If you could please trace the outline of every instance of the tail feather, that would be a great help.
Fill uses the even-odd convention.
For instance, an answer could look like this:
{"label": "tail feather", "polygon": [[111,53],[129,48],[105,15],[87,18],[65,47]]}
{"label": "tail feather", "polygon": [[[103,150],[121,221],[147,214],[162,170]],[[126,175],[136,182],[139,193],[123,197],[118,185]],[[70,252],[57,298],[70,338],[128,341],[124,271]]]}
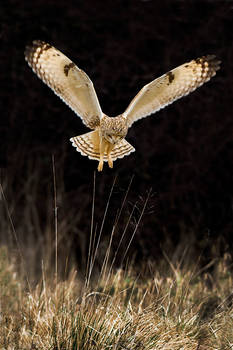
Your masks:
{"label": "tail feather", "polygon": [[[94,130],[96,131],[89,132],[85,134],[71,138],[70,140],[78,152],[85,156],[88,156],[89,159],[99,160],[100,158],[99,145],[99,134],[98,130]],[[112,160],[114,161],[118,158],[122,158],[125,156],[130,154],[130,153],[135,151],[134,147],[130,144],[124,139],[123,139],[115,146],[111,153]],[[104,157],[104,161],[108,161],[107,155],[105,152]]]}
{"label": "tail feather", "polygon": [[129,143],[124,139],[122,139],[114,148],[111,153],[111,156],[113,160],[116,160],[118,158],[123,158],[125,156],[130,154],[130,153],[135,151],[135,148]]}
{"label": "tail feather", "polygon": [[91,159],[99,160],[100,153],[99,152],[99,137],[98,130],[90,132],[89,132],[85,134],[71,138],[70,141],[71,141],[73,146],[77,148],[75,149],[82,154],[84,156],[88,156],[90,160]]}

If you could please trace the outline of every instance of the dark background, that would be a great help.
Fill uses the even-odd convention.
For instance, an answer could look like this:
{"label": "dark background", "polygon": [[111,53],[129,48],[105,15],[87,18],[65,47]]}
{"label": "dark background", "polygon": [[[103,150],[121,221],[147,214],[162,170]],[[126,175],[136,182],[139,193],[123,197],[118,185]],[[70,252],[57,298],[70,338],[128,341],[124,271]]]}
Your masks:
{"label": "dark background", "polygon": [[66,222],[66,228],[60,226],[60,247],[70,240],[70,250],[76,251],[78,261],[84,261],[90,235],[93,182],[97,162],[83,157],[72,148],[69,138],[88,131],[79,118],[33,74],[24,60],[24,46],[36,39],[44,40],[61,50],[89,75],[93,82],[103,111],[111,117],[122,113],[139,89],[152,80],[179,65],[205,54],[215,54],[222,62],[221,69],[213,79],[195,92],[153,115],[134,124],[126,139],[137,149],[135,153],[121,160],[115,161],[113,171],[105,166],[103,173],[96,174],[96,188],[94,225],[99,233],[107,201],[113,181],[117,177],[102,233],[103,240],[109,238],[116,215],[120,207],[132,176],[133,181],[116,230],[116,245],[121,236],[131,212],[136,203],[123,243],[124,250],[136,226],[146,199],[149,193],[148,204],[132,243],[130,253],[139,262],[141,258],[158,259],[164,250],[171,256],[181,256],[187,246],[192,257],[201,255],[204,262],[227,251],[231,252],[233,247],[232,230],[233,217],[232,206],[233,109],[233,30],[233,2],[201,1],[197,2],[167,1],[77,1],[9,1],[1,5],[0,19],[1,119],[1,156],[2,178],[6,183],[7,200],[19,239],[23,242],[28,240],[28,235],[43,236],[47,225],[52,225],[53,187],[52,154],[54,158],[56,173],[57,201],[59,222]]}

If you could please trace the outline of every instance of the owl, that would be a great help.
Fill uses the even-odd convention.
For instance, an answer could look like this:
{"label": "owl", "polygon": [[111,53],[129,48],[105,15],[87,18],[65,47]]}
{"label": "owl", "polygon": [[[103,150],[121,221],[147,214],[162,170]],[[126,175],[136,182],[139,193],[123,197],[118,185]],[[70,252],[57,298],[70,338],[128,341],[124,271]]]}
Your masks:
{"label": "owl", "polygon": [[49,44],[42,41],[36,40],[31,45],[26,47],[25,54],[25,58],[29,65],[38,76],[80,117],[85,125],[93,131],[78,136],[74,136],[70,140],[78,152],[85,156],[98,161],[98,171],[102,171],[104,162],[108,162],[109,167],[113,168],[113,163],[117,158],[121,158],[135,151],[134,147],[125,140],[128,130],[132,125],[136,121],[152,114],[193,91],[214,76],[220,67],[220,61],[216,59],[214,55],[203,56],[181,65],[149,83],[143,87],[133,99],[123,113],[113,118],[108,116],[102,112],[94,87],[92,82],[86,73],[75,65],[72,61],[61,52]]}

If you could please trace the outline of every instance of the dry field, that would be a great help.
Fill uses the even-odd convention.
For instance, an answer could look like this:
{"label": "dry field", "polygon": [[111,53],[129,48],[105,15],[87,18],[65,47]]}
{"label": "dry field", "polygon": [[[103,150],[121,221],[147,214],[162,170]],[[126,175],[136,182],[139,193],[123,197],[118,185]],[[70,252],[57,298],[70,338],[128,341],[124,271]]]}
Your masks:
{"label": "dry field", "polygon": [[[64,260],[60,259],[59,237],[65,233],[65,223],[60,221],[56,203],[57,199],[56,180],[54,175],[54,197],[51,204],[55,209],[52,215],[54,224],[50,228],[53,232],[53,239],[44,240],[42,245],[39,240],[40,232],[34,232],[34,242],[27,234],[33,227],[32,222],[37,222],[36,210],[31,199],[30,211],[25,205],[26,212],[22,212],[22,218],[28,218],[21,231],[25,232],[25,241],[30,249],[19,239],[21,222],[15,225],[14,217],[16,209],[11,207],[11,202],[7,197],[5,187],[1,185],[1,196],[2,210],[1,233],[5,230],[7,238],[0,248],[0,349],[78,350],[115,350],[165,349],[170,350],[182,349],[186,350],[233,349],[232,264],[230,257],[226,254],[220,259],[212,260],[208,266],[200,268],[198,261],[191,262],[188,249],[178,261],[173,261],[165,254],[159,263],[143,262],[139,268],[135,268],[133,263],[127,255],[129,246],[121,247],[118,252],[125,259],[124,268],[116,269],[114,263],[115,255],[111,252],[115,229],[124,205],[124,200],[112,229],[110,238],[104,253],[101,265],[97,267],[98,253],[101,248],[101,234],[96,234],[93,223],[91,223],[89,251],[85,271],[77,268],[70,258],[73,267],[61,266]],[[146,201],[135,227],[129,245],[135,234],[146,206]],[[109,203],[107,202],[103,221],[107,212]],[[60,275],[61,269],[66,270],[66,274]],[[38,256],[38,249],[44,254]]]}

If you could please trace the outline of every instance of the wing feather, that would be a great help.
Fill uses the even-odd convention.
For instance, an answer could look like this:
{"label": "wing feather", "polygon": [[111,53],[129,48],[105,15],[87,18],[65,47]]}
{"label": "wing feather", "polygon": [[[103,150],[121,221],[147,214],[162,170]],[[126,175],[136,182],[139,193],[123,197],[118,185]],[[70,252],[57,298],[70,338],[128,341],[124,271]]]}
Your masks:
{"label": "wing feather", "polygon": [[78,68],[71,60],[58,50],[52,46],[42,41],[36,40],[31,46],[27,46],[25,52],[25,58],[29,65],[38,76],[40,78],[78,115],[81,117],[85,125],[92,129],[96,128],[99,125],[102,113],[96,93],[92,82],[85,72]]}
{"label": "wing feather", "polygon": [[188,94],[206,82],[215,75],[217,70],[221,67],[218,66],[221,62],[216,59],[214,55],[208,55],[186,63],[176,68],[151,82],[143,87],[131,102],[123,114],[123,116],[127,121],[129,127],[136,121],[151,114],[172,103],[176,100]]}

